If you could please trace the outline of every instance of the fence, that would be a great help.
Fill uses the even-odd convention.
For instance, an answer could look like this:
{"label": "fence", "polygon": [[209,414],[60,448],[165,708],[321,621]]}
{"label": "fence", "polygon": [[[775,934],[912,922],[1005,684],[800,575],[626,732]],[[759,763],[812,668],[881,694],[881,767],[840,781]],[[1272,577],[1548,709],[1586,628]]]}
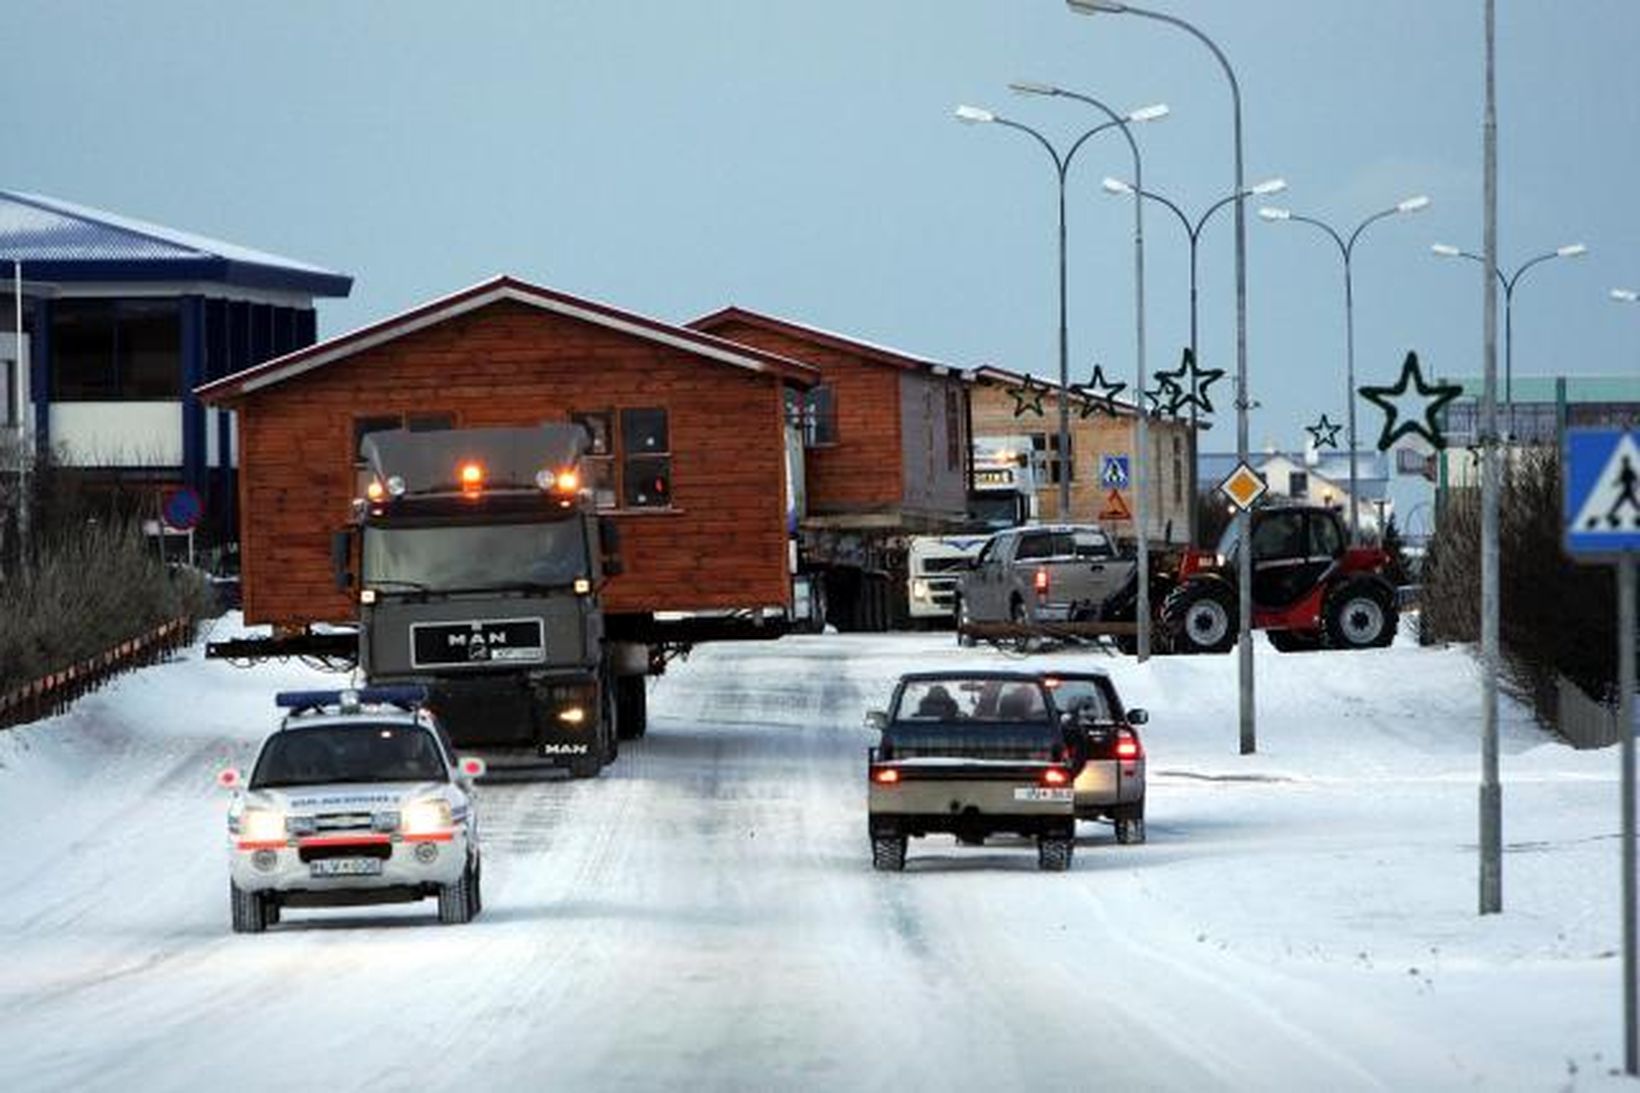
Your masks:
{"label": "fence", "polygon": [[95,690],[118,674],[156,662],[192,641],[194,625],[190,618],[175,618],[142,635],[124,642],[102,653],[0,696],[0,731],[64,712],[79,698]]}
{"label": "fence", "polygon": [[1621,738],[1615,706],[1602,703],[1588,697],[1580,687],[1563,677],[1557,677],[1557,725],[1560,735],[1575,748],[1586,749],[1602,748],[1620,742]]}

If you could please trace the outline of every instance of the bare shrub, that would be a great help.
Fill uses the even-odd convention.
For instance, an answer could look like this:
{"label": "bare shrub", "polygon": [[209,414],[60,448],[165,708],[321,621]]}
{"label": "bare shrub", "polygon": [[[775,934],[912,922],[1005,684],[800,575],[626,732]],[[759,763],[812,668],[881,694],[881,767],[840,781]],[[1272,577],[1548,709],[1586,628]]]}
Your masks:
{"label": "bare shrub", "polygon": [[[1615,584],[1610,567],[1574,564],[1562,551],[1561,465],[1557,449],[1543,447],[1517,452],[1506,464],[1499,496],[1500,620],[1501,686],[1532,709],[1540,723],[1554,728],[1557,706],[1556,676],[1565,676],[1590,695],[1605,702],[1614,694],[1616,673]],[[1478,642],[1480,634],[1480,490],[1450,490],[1441,502],[1425,566],[1421,624],[1428,640]]]}

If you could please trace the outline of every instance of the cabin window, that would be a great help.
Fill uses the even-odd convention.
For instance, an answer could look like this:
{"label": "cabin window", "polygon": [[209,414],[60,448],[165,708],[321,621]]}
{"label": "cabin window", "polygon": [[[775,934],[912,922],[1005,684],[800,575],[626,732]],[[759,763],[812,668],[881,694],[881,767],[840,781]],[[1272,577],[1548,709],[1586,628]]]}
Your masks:
{"label": "cabin window", "polygon": [[1308,472],[1296,471],[1291,471],[1288,477],[1288,489],[1287,493],[1289,498],[1300,499],[1306,498],[1308,493]]}
{"label": "cabin window", "polygon": [[1030,435],[1037,468],[1045,470],[1047,479],[1051,483],[1056,484],[1060,482],[1062,472],[1067,481],[1075,481],[1073,456],[1074,450],[1074,435],[1066,435],[1067,449],[1063,460],[1059,448],[1059,434],[1056,432],[1051,434],[1037,433]]}
{"label": "cabin window", "polygon": [[583,466],[588,488],[592,491],[596,507],[602,509],[615,508],[617,503],[614,449],[611,411],[571,413],[571,421],[582,426],[589,434],[589,447],[583,459]]}
{"label": "cabin window", "polygon": [[174,400],[182,396],[181,326],[179,304],[174,300],[62,300],[53,307],[51,329],[53,398],[64,400]]}
{"label": "cabin window", "polygon": [[804,411],[805,445],[811,447],[833,445],[838,442],[835,389],[831,386],[822,384],[812,389],[805,396]]}
{"label": "cabin window", "polygon": [[416,412],[407,414],[377,414],[353,418],[353,433],[352,460],[355,471],[355,497],[364,497],[372,475],[361,453],[362,442],[370,434],[405,428],[412,432],[429,432],[455,428],[455,414],[448,412]]}
{"label": "cabin window", "polygon": [[639,508],[669,507],[672,503],[671,480],[671,459],[667,410],[661,408],[633,408],[620,410],[622,502],[626,507]]}

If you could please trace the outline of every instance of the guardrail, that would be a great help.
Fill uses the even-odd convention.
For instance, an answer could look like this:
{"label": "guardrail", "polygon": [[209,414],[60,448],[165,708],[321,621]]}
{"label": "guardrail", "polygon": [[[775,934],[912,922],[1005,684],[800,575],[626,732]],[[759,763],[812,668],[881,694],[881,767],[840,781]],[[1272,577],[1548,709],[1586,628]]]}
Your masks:
{"label": "guardrail", "polygon": [[193,619],[179,617],[162,624],[147,633],[120,643],[104,652],[0,695],[0,731],[64,712],[77,700],[121,673],[155,662],[193,641]]}

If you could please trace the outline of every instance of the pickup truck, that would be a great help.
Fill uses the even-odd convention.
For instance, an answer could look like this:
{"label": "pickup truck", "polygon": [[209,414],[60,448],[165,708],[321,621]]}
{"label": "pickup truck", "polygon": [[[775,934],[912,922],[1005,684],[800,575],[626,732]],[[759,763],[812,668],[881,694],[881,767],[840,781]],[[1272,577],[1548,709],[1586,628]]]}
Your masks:
{"label": "pickup truck", "polygon": [[[868,753],[868,827],[875,870],[898,871],[905,867],[908,839],[939,833],[953,834],[964,845],[981,845],[991,835],[1014,834],[1037,840],[1039,869],[1058,872],[1069,869],[1074,849],[1076,793],[1066,730],[1048,682],[1038,674],[995,672],[917,672],[902,676],[887,710],[868,713],[867,726],[881,732],[880,743]],[[1055,679],[1054,686],[1065,688],[1070,684]]]}
{"label": "pickup truck", "polygon": [[1000,532],[990,538],[959,581],[958,629],[972,623],[1007,622],[1030,625],[1103,617],[1136,576],[1136,561],[1119,555],[1110,537],[1096,525],[1033,525]]}

